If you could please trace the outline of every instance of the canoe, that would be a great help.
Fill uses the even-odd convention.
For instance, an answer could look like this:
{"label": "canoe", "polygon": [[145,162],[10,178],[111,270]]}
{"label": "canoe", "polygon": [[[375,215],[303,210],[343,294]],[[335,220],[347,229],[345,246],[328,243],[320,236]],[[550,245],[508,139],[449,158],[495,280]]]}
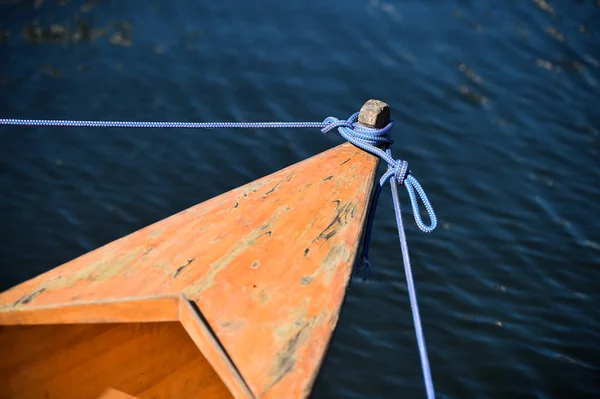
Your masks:
{"label": "canoe", "polygon": [[192,207],[124,237],[0,293],[0,398],[273,398],[307,398],[318,373],[340,313],[363,232],[379,159],[347,142],[329,150]]}

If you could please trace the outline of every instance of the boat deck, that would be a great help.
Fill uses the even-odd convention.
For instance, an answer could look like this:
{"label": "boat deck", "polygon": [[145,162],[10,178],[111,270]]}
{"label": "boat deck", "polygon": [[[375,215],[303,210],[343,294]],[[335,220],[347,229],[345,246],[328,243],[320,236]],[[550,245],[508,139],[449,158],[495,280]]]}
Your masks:
{"label": "boat deck", "polygon": [[[0,397],[35,397],[45,389],[55,397],[69,389],[80,389],[79,398],[97,398],[108,389],[141,398],[166,397],[149,393],[188,385],[213,397],[209,392],[223,392],[223,385],[235,398],[300,398],[308,396],[324,356],[339,315],[360,242],[379,160],[375,157],[347,143],[197,205],[82,256],[0,294],[0,344],[9,350],[0,363],[0,385],[7,387]],[[199,372],[208,366],[215,371]],[[219,385],[210,372],[220,377]]]}

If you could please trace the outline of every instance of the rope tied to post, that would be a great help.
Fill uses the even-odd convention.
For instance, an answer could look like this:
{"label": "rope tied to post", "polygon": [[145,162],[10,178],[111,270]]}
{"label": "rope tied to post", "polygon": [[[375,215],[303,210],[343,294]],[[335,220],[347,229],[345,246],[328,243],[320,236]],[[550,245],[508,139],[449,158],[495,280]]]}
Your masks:
{"label": "rope tied to post", "polygon": [[[409,195],[414,218],[419,229],[426,233],[432,232],[437,227],[437,217],[425,192],[409,168],[407,161],[393,158],[390,147],[394,142],[388,134],[395,122],[391,121],[384,127],[379,129],[360,125],[357,121],[359,113],[355,113],[346,121],[331,117],[326,118],[323,123],[327,125],[320,130],[325,133],[337,128],[340,134],[351,143],[366,151],[378,156],[388,164],[388,169],[380,179],[379,184],[376,188],[366,230],[363,253],[363,260],[368,267],[368,253],[373,221],[380,191],[388,181],[405,186]],[[425,224],[421,216],[418,199],[423,203],[430,221],[429,225]],[[397,219],[401,216],[399,204],[395,209]],[[398,234],[405,234],[402,230]],[[385,149],[377,148],[380,146]]]}
{"label": "rope tied to post", "polygon": [[[437,217],[425,192],[410,170],[406,161],[394,159],[389,146],[394,143],[391,137],[387,134],[393,125],[392,120],[384,127],[379,129],[366,127],[357,123],[359,113],[355,113],[346,121],[341,121],[333,117],[325,119],[326,126],[321,130],[324,134],[337,127],[340,134],[350,142],[358,147],[379,157],[388,164],[388,169],[381,178],[375,189],[364,236],[362,258],[363,274],[363,281],[370,277],[369,247],[376,208],[383,186],[389,181],[392,195],[408,290],[416,336],[419,350],[426,391],[428,399],[435,399],[435,394],[418,306],[417,297],[413,279],[406,237],[402,219],[397,185],[404,185],[408,192],[416,224],[423,231],[427,233],[431,232],[437,227]],[[418,204],[417,195],[423,202],[431,223],[427,226],[422,220]],[[377,147],[382,145],[383,149]]]}
{"label": "rope tied to post", "polygon": [[[378,128],[367,127],[357,122],[360,113],[356,112],[347,120],[340,120],[334,117],[328,117],[322,122],[155,122],[133,121],[87,121],[65,120],[13,119],[0,119],[0,125],[43,126],[86,127],[151,128],[189,128],[202,129],[239,128],[320,128],[323,135],[337,128],[340,135],[356,146],[380,158],[388,164],[388,168],[381,178],[375,188],[363,239],[363,250],[361,258],[361,265],[364,269],[363,281],[370,277],[369,249],[373,224],[378,200],[383,187],[388,181],[390,184],[410,301],[426,390],[428,399],[434,399],[435,395],[421,323],[412,274],[406,238],[402,219],[397,185],[404,185],[408,192],[415,221],[418,227],[427,234],[437,227],[437,218],[425,192],[410,170],[406,161],[393,158],[390,147],[394,142],[388,134],[393,125],[391,119],[384,127]],[[427,226],[422,220],[417,199],[422,200],[431,223]]]}

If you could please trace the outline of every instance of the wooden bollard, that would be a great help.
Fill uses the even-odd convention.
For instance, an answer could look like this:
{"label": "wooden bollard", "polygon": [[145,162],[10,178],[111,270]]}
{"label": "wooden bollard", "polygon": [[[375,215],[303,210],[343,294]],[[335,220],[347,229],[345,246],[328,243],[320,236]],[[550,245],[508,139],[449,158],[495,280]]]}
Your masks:
{"label": "wooden bollard", "polygon": [[390,108],[388,104],[380,100],[370,99],[361,107],[358,119],[359,123],[367,127],[380,129],[386,126],[390,122],[391,112]]}

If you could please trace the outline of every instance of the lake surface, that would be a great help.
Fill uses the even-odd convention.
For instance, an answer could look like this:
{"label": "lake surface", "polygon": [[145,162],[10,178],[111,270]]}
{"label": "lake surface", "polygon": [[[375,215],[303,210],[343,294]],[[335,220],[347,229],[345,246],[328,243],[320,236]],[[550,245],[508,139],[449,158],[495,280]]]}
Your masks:
{"label": "lake surface", "polygon": [[[596,1],[395,1],[391,0],[219,1],[2,1],[0,5],[0,118],[25,118],[184,121],[320,121],[331,115],[346,119],[371,97],[383,100],[392,106],[394,155],[409,161],[413,173],[424,187],[441,221],[433,234],[421,234],[412,220],[405,190],[401,191],[413,268],[434,381],[439,398],[600,398],[600,3]],[[318,130],[223,130],[215,131],[0,127],[0,291],[111,241],[193,205],[344,142],[337,134],[322,135]],[[424,389],[391,202],[387,188],[379,205],[371,251],[372,281],[353,280],[336,333],[313,391],[313,398],[423,398]]]}

